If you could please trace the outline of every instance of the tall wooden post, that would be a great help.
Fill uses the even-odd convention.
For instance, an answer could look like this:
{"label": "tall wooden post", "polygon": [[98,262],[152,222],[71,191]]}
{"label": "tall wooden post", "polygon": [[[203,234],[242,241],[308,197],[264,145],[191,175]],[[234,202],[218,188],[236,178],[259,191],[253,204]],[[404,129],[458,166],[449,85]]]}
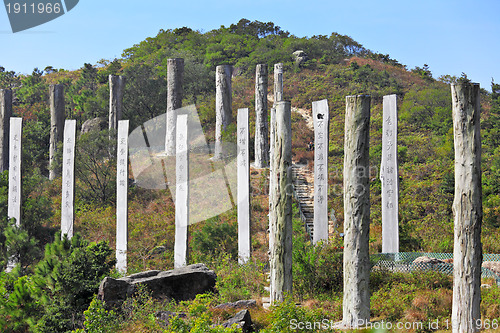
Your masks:
{"label": "tall wooden post", "polygon": [[343,303],[343,326],[355,328],[361,326],[369,322],[370,316],[370,303],[369,280],[370,271],[369,250],[369,234],[370,212],[369,189],[369,132],[370,110],[370,96],[364,95],[346,97],[344,165],[344,249],[343,266],[344,270],[343,277],[344,282]]}
{"label": "tall wooden post", "polygon": [[0,172],[8,170],[9,166],[9,137],[10,119],[12,115],[12,91],[8,89],[0,89]]}
{"label": "tall wooden post", "polygon": [[399,253],[399,233],[398,210],[398,182],[399,184],[397,154],[397,95],[389,95],[383,97],[383,118],[382,153],[380,175],[382,186],[382,253]]}
{"label": "tall wooden post", "polygon": [[270,288],[271,298],[271,304],[283,301],[285,293],[291,292],[292,288],[292,199],[293,192],[292,183],[291,135],[291,105],[289,101],[284,101],[276,103],[276,130],[274,140],[274,155],[271,157],[273,161],[272,177],[276,180],[270,193],[272,204],[270,208],[270,221],[272,221],[270,236],[270,243],[272,244],[271,253],[271,272],[270,276],[271,284]]}
{"label": "tall wooden post", "polygon": [[221,65],[216,67],[216,121],[215,144],[214,160],[219,160],[225,157],[222,139],[223,132],[226,131],[227,126],[232,122],[232,90],[231,86],[232,66],[228,65]]}
{"label": "tall wooden post", "polygon": [[64,88],[62,84],[57,84],[49,86],[50,100],[51,123],[49,149],[49,179],[52,180],[60,175],[60,167],[56,167],[56,158],[57,146],[63,139],[64,123],[65,119],[64,102]]}
{"label": "tall wooden post", "polygon": [[167,100],[166,123],[166,133],[165,150],[167,156],[175,156],[176,150],[176,115],[175,110],[182,108],[183,90],[184,59],[180,58],[167,59]]}
{"label": "tall wooden post", "polygon": [[129,120],[118,120],[117,151],[117,197],[116,220],[116,268],[119,273],[127,273],[127,261],[128,239],[128,140]]}
{"label": "tall wooden post", "polygon": [[188,254],[189,208],[189,153],[188,130],[188,114],[177,115],[176,153],[176,186],[175,209],[175,232],[174,255],[174,266],[177,268],[187,265]]}
{"label": "tall wooden post", "polygon": [[283,67],[283,63],[278,63],[274,65],[274,104],[275,106],[277,102],[283,101],[283,75],[284,71]]}
{"label": "tall wooden post", "polygon": [[455,163],[455,193],[453,205],[454,221],[454,278],[452,315],[453,333],[476,332],[480,329],[480,325],[481,277],[482,253],[481,237],[482,211],[481,166],[480,113],[480,85],[467,82],[451,84],[454,133]]}
{"label": "tall wooden post", "polygon": [[62,190],[61,213],[61,239],[66,235],[69,240],[73,237],[74,223],[74,204],[75,182],[75,163],[74,159],[75,155],[76,125],[76,120],[66,120],[64,129],[63,160]]}
{"label": "tall wooden post", "polygon": [[238,210],[237,214],[238,228],[238,255],[240,264],[244,264],[250,259],[251,253],[251,238],[250,207],[250,176],[249,143],[249,127],[248,108],[238,109],[237,120],[237,145],[238,149],[237,162],[237,194]]}
{"label": "tall wooden post", "polygon": [[328,101],[326,100],[316,101],[312,103],[314,129],[315,134],[314,165],[314,200],[313,243],[315,244],[320,241],[328,241],[328,161],[329,139],[329,116]]}
{"label": "tall wooden post", "polygon": [[122,118],[123,106],[123,92],[125,84],[125,77],[121,76],[113,75],[109,75],[110,100],[109,101],[109,129],[117,130],[118,122]]}
{"label": "tall wooden post", "polygon": [[268,128],[267,96],[268,84],[268,75],[267,64],[258,64],[256,68],[255,95],[255,110],[256,114],[255,127],[255,168],[263,168],[268,167],[269,161],[269,151]]}
{"label": "tall wooden post", "polygon": [[10,120],[9,143],[9,162],[10,160],[9,169],[9,179],[8,202],[8,218],[14,218],[16,221],[16,226],[20,228],[21,222],[22,190],[21,185],[22,176],[21,174],[22,152],[22,118],[15,117],[11,117]]}

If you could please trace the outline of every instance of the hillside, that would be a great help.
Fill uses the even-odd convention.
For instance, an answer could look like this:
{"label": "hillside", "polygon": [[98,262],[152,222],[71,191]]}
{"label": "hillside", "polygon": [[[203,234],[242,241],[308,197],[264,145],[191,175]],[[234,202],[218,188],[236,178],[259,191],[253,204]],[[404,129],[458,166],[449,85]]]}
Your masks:
{"label": "hillside", "polygon": [[[4,235],[0,239],[1,258],[5,264],[15,248],[21,255],[21,267],[13,273],[0,275],[0,327],[14,332],[55,330],[63,332],[83,327],[83,311],[88,307],[100,278],[111,272],[115,240],[115,168],[108,159],[108,133],[103,132],[81,137],[78,142],[75,231],[83,237],[72,244],[55,241],[60,224],[61,180],[47,181],[47,170],[50,115],[48,104],[48,84],[60,83],[64,85],[67,118],[76,119],[79,128],[84,121],[96,117],[107,118],[109,93],[108,74],[126,75],[127,81],[124,97],[124,119],[130,119],[131,130],[166,111],[166,59],[176,57],[185,58],[185,98],[182,105],[195,104],[207,139],[213,142],[215,123],[215,65],[232,64],[236,68],[233,80],[233,115],[241,107],[250,107],[250,136],[254,137],[254,72],[256,64],[283,62],[285,67],[284,94],[294,107],[310,111],[313,100],[328,99],[330,112],[329,187],[328,202],[342,228],[343,216],[342,184],[345,95],[368,94],[372,96],[370,133],[371,199],[370,252],[381,252],[381,184],[379,178],[382,129],[382,96],[390,94],[398,95],[398,151],[400,186],[399,210],[401,252],[453,252],[453,219],[451,210],[454,190],[452,121],[450,83],[458,78],[449,76],[434,78],[426,65],[411,70],[387,55],[372,52],[347,36],[336,34],[299,38],[271,23],[243,20],[230,26],[203,33],[186,27],[163,31],[125,50],[121,58],[85,64],[76,72],[48,67],[25,76],[0,68],[0,89],[9,88],[14,90],[14,114],[24,118],[23,147],[23,224],[21,232],[8,226],[7,217],[7,172],[0,179],[0,205]],[[251,170],[253,261],[248,267],[238,267],[236,209],[196,224],[190,230],[190,263],[203,262],[215,269],[220,279],[218,296],[188,304],[166,305],[143,299],[146,305],[134,304],[124,321],[108,318],[115,326],[108,330],[162,332],[158,325],[150,323],[152,314],[144,309],[172,308],[176,311],[191,311],[191,307],[208,308],[218,302],[264,296],[268,246],[268,205],[267,170]],[[295,208],[294,301],[302,302],[303,308],[295,310],[291,301],[271,314],[258,309],[251,313],[259,327],[274,332],[285,332],[271,323],[289,315],[312,319],[324,316],[337,321],[341,315],[342,238],[336,235],[329,244],[317,250],[309,245]],[[173,268],[174,221],[175,209],[169,190],[148,190],[131,186],[129,194],[129,273],[152,269],[164,270]],[[375,272],[373,279],[373,318],[392,320],[429,320],[449,317],[450,279],[438,274],[409,275]],[[491,93],[481,90],[483,201],[484,212],[482,240],[484,253],[500,253],[500,134],[500,86],[494,85]],[[299,113],[292,113],[292,140],[293,160],[312,165],[313,153],[305,149],[314,136]],[[499,289],[494,287],[485,292],[485,316],[500,316]],[[292,52],[302,49],[310,59],[297,66]],[[235,127],[230,129],[224,140],[235,142]],[[397,294],[406,292],[412,297],[398,304]],[[79,273],[86,285],[67,277]],[[227,313],[211,313],[210,318],[227,318]],[[270,72],[268,92],[272,95],[273,79]],[[91,278],[84,273],[100,267]],[[63,264],[66,258],[74,265]]]}

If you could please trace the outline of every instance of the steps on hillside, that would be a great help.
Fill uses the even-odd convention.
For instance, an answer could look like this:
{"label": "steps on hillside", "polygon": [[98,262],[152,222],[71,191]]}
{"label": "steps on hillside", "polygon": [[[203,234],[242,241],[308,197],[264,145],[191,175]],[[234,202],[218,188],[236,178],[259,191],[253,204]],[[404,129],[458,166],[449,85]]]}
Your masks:
{"label": "steps on hillside", "polygon": [[313,224],[314,214],[314,194],[313,173],[308,169],[307,165],[293,164],[292,167],[292,175],[294,187],[294,196],[298,202],[300,215],[310,239],[312,239],[314,228]]}

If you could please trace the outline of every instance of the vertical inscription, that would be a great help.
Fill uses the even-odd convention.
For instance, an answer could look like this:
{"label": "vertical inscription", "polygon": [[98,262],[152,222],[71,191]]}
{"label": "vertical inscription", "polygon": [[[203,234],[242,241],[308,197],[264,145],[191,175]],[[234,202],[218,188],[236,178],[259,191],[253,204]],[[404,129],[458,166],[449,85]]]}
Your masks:
{"label": "vertical inscription", "polygon": [[395,253],[399,252],[398,206],[398,174],[397,151],[397,95],[389,95],[383,97],[383,125],[382,148],[382,156],[380,176],[382,184],[382,253]]}
{"label": "vertical inscription", "polygon": [[188,245],[189,204],[189,168],[188,125],[188,115],[182,114],[177,116],[176,130],[176,178],[175,217],[175,233],[174,256],[174,266],[177,268],[187,265]]}
{"label": "vertical inscription", "polygon": [[239,260],[241,264],[247,262],[250,257],[251,247],[250,222],[250,204],[249,151],[249,140],[248,117],[248,108],[238,109],[237,120],[237,144],[238,148],[237,163],[237,171],[238,187],[237,191],[238,207],[238,238]]}
{"label": "vertical inscription", "polygon": [[21,221],[21,149],[22,127],[22,118],[12,117],[14,118],[10,118],[9,151],[9,179],[8,202],[8,217],[16,219],[16,224],[19,228]]}
{"label": "vertical inscription", "polygon": [[328,146],[329,148],[328,140],[329,134],[328,129],[329,119],[328,100],[315,101],[312,105],[315,136],[314,169],[314,220],[313,243],[316,243],[321,240],[328,240]]}
{"label": "vertical inscription", "polygon": [[76,126],[76,120],[66,120],[64,126],[63,146],[62,185],[62,196],[61,219],[61,235],[62,239],[66,234],[69,240],[73,235],[74,213],[74,185],[75,175],[74,164],[75,148]]}
{"label": "vertical inscription", "polygon": [[128,235],[128,163],[128,142],[129,120],[118,120],[118,127],[117,150],[117,209],[116,213],[117,217],[116,226],[116,261],[117,259],[116,267],[119,272],[126,273],[127,269],[127,257]]}

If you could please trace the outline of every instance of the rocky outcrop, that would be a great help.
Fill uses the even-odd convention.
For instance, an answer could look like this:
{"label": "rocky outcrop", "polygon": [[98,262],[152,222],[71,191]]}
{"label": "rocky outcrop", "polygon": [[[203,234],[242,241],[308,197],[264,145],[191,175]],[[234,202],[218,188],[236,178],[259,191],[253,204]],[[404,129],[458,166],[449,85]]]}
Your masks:
{"label": "rocky outcrop", "polygon": [[165,300],[174,300],[178,301],[194,299],[196,295],[214,290],[217,275],[203,264],[192,265],[167,271],[152,270],[135,274],[118,279],[107,277],[102,281],[99,287],[98,296],[100,300],[104,301],[107,307],[119,306],[127,298],[133,295],[139,286],[144,286],[149,290],[154,298]]}
{"label": "rocky outcrop", "polygon": [[482,267],[488,269],[500,277],[500,262],[496,261],[486,261],[482,263]]}
{"label": "rocky outcrop", "polygon": [[224,303],[216,306],[215,309],[225,309],[223,310],[230,309],[242,309],[256,307],[257,305],[256,301],[254,300],[239,300],[239,301],[227,303]]}
{"label": "rocky outcrop", "polygon": [[243,333],[252,332],[254,332],[253,323],[251,319],[250,312],[247,310],[243,310],[239,312],[233,317],[221,325],[223,327],[227,328],[232,327],[235,323],[237,328],[241,328]]}
{"label": "rocky outcrop", "polygon": [[166,327],[170,324],[170,318],[175,317],[183,318],[187,318],[187,317],[186,313],[178,313],[167,311],[158,311],[155,315],[156,319],[163,325]]}
{"label": "rocky outcrop", "polygon": [[81,130],[81,134],[83,134],[95,131],[100,131],[104,129],[105,129],[105,124],[106,126],[104,119],[97,117],[98,118],[89,119],[85,121],[82,125]]}
{"label": "rocky outcrop", "polygon": [[412,262],[415,264],[419,263],[422,264],[442,264],[447,263],[443,260],[433,258],[426,256],[422,256],[417,258]]}
{"label": "rocky outcrop", "polygon": [[310,59],[309,58],[307,54],[302,50],[298,50],[292,53],[295,58],[295,64],[298,66],[300,66]]}

